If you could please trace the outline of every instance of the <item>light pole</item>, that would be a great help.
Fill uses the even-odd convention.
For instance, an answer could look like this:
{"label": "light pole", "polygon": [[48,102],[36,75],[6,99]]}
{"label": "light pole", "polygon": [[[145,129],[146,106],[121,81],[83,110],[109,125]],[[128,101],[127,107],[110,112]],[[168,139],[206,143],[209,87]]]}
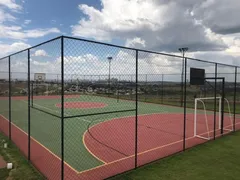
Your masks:
{"label": "light pole", "polygon": [[184,62],[185,52],[188,51],[188,47],[183,47],[185,48],[181,48],[177,49],[182,53],[183,58],[182,61],[182,67],[181,82],[181,103],[180,101],[181,104],[181,108],[183,105],[183,83],[184,69]]}
{"label": "light pole", "polygon": [[109,62],[109,69],[108,82],[108,96],[110,96],[110,84],[111,76],[110,78],[111,74],[111,65],[112,57],[108,56],[110,57],[107,57],[107,58]]}

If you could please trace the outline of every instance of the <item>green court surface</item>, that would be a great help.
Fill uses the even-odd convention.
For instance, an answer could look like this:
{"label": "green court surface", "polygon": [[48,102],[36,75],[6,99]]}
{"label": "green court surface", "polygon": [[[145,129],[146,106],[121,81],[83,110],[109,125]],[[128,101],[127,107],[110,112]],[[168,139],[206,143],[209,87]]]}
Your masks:
{"label": "green court surface", "polygon": [[[87,129],[95,124],[115,118],[131,116],[135,116],[135,110],[136,104],[134,101],[118,100],[112,98],[84,95],[80,95],[79,97],[65,98],[65,103],[70,102],[97,102],[104,103],[106,106],[99,108],[65,108],[64,111],[65,116],[70,116],[114,111],[129,110],[134,110],[132,111],[98,115],[70,118],[64,118],[64,156],[67,163],[76,170],[80,172],[97,166],[103,164],[103,163],[94,157],[85,147],[82,139],[84,134]],[[61,119],[35,109],[31,107],[31,126],[30,124],[31,132],[31,136],[55,154],[60,157],[61,153]],[[27,133],[28,131],[28,115],[27,111],[28,105],[27,99],[16,99],[12,98],[12,122]],[[138,102],[138,115],[146,114],[163,113],[165,114],[170,113],[183,113],[183,108],[148,103]],[[55,105],[61,102],[60,96],[54,99],[48,98],[34,99],[33,106],[40,109],[56,115],[61,115],[61,109]],[[1,100],[0,106],[2,115],[8,118],[8,100]],[[188,112],[193,112],[193,110],[188,110]],[[123,123],[125,123],[123,119]]]}

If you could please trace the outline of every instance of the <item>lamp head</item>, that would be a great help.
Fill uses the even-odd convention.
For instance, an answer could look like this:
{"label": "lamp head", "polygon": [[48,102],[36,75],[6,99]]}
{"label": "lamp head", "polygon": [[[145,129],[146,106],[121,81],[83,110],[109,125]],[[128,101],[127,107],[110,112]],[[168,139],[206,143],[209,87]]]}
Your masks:
{"label": "lamp head", "polygon": [[185,48],[181,48],[177,49],[181,52],[185,52],[188,51],[188,47],[183,47]]}

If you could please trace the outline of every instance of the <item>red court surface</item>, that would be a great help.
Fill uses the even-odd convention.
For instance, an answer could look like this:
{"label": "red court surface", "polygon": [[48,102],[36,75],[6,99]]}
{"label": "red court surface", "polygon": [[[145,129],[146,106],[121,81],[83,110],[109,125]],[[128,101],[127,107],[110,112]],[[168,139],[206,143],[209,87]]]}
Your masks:
{"label": "red court surface", "polygon": [[[98,102],[81,102],[77,101],[79,102],[64,102],[64,108],[75,109],[83,109],[98,108],[102,108],[106,106],[107,106],[107,104]],[[59,108],[61,108],[61,103],[57,103],[55,106]]]}
{"label": "red court surface", "polygon": [[[138,126],[137,130],[138,136],[138,152],[140,156],[138,165],[141,165],[151,161],[182,150],[183,146],[183,126],[184,128],[183,114],[152,114],[148,115],[143,115],[138,117]],[[106,163],[108,163],[128,157],[134,156],[135,150],[135,117],[125,117],[116,119],[103,122],[91,127],[85,134],[84,139],[85,145],[90,152],[99,159]],[[213,115],[208,115],[208,132],[204,114],[198,114],[197,134],[206,137],[213,137],[214,126]],[[187,138],[186,146],[187,148],[206,141],[206,140],[194,137],[194,114],[187,114],[186,129],[186,140]],[[230,119],[226,116],[224,124],[224,127],[232,128]],[[220,133],[220,129],[216,131],[217,137]],[[220,123],[216,123],[217,128]],[[223,132],[227,134],[227,131]]]}
{"label": "red court surface", "polygon": [[[64,169],[64,179],[83,180],[87,179],[92,180],[103,179],[134,168],[135,156],[134,157],[135,127],[135,117],[126,117],[124,118],[114,119],[110,121],[106,121],[98,124],[92,127],[85,133],[84,140],[86,146],[91,153],[98,158],[105,162],[104,164],[86,171],[78,172],[65,162]],[[138,127],[138,165],[142,165],[157,159],[182,151],[183,145],[183,119],[183,114],[153,114],[139,116]],[[45,175],[49,180],[59,180],[61,176],[61,159],[54,154],[39,142],[32,137],[30,142],[31,146],[31,161],[35,167]],[[23,131],[12,123],[12,140],[20,149],[27,156],[28,148],[28,135]],[[193,137],[193,114],[187,114],[186,131],[186,144],[187,148],[206,141],[199,138]],[[9,121],[4,117],[0,115],[0,130],[8,136],[8,127]],[[205,124],[199,121],[198,134],[206,135],[206,128]],[[240,129],[240,120],[239,117],[236,121],[236,129]],[[209,127],[213,129],[213,125],[210,119]],[[229,125],[226,119],[225,127]],[[216,132],[217,136],[219,136],[219,131]],[[199,115],[199,120],[201,119],[201,115]],[[208,117],[213,118],[210,114]]]}

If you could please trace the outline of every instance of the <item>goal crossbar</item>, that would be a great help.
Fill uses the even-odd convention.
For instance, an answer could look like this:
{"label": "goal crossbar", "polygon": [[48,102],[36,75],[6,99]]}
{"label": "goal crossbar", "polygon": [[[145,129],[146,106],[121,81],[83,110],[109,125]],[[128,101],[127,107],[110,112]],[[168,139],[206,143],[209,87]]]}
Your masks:
{"label": "goal crossbar", "polygon": [[[209,140],[211,139],[209,127],[208,122],[207,110],[205,104],[206,103],[202,100],[213,100],[216,98],[214,97],[207,97],[203,98],[195,98],[195,102],[194,117],[194,137],[203,138],[201,139]],[[202,136],[197,134],[197,118],[198,102],[201,102],[203,106],[204,116],[206,128],[206,131],[207,137]],[[218,129],[221,129],[221,125],[222,121],[221,117],[222,107],[222,97],[217,96],[216,99],[218,102],[218,120],[219,124]],[[224,102],[225,100],[228,106],[228,110],[229,116],[231,123],[231,129],[224,128],[224,130],[231,131],[233,131],[233,122],[230,108],[229,101],[225,98],[224,97]]]}

